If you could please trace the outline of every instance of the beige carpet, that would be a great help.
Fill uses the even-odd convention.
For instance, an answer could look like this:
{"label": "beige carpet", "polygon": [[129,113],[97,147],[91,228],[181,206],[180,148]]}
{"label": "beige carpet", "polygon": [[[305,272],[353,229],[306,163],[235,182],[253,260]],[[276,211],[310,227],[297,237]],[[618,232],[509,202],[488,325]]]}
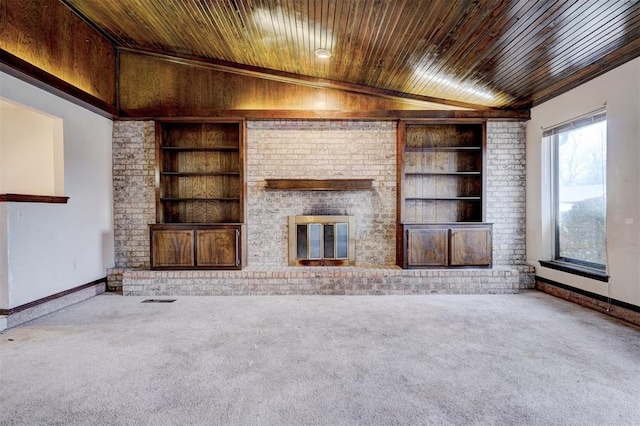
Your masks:
{"label": "beige carpet", "polygon": [[436,296],[394,296],[180,297],[172,304],[142,304],[143,298],[102,295],[0,334],[0,425],[31,425],[46,424],[75,425],[101,424],[130,425],[309,425],[388,425],[392,424],[491,425],[640,425],[640,330],[542,293],[531,292],[517,295]]}

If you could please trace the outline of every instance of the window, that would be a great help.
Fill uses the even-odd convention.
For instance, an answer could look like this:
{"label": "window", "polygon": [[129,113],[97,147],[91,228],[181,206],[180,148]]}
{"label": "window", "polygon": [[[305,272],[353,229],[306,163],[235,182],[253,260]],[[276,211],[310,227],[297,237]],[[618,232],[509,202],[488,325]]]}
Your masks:
{"label": "window", "polygon": [[553,219],[555,231],[554,240],[554,260],[604,270],[606,263],[606,134],[606,113],[602,110],[546,130],[542,133],[546,143],[550,144],[553,157],[552,177],[553,187],[552,193]]}

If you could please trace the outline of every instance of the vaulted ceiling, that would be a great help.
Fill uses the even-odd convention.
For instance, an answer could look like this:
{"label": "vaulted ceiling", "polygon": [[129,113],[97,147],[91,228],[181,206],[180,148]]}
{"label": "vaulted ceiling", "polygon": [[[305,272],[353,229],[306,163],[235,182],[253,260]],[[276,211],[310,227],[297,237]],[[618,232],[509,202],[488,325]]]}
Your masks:
{"label": "vaulted ceiling", "polygon": [[[265,78],[285,76],[310,82],[343,84],[351,90],[366,92],[375,89],[410,99],[440,102],[469,107],[526,108],[546,100],[640,55],[640,2],[636,0],[238,0],[108,0],[61,0],[120,48],[184,57],[260,74]],[[332,56],[328,59],[318,58],[314,53],[317,49],[328,49]]]}

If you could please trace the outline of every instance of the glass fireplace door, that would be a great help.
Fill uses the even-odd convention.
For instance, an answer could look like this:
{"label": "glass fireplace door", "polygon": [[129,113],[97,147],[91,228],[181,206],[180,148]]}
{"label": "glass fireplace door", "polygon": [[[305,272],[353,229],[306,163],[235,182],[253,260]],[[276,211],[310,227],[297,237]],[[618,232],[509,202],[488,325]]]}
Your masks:
{"label": "glass fireplace door", "polygon": [[349,242],[348,223],[323,224],[319,223],[312,223],[303,225],[296,225],[297,242],[296,259],[348,259],[348,246]]}
{"label": "glass fireplace door", "polygon": [[[329,266],[337,266],[353,264],[350,254],[353,250],[353,221],[350,216],[341,217],[329,216],[295,216],[290,219],[290,244],[295,244],[290,248],[290,265]],[[293,251],[295,258],[291,257]]]}

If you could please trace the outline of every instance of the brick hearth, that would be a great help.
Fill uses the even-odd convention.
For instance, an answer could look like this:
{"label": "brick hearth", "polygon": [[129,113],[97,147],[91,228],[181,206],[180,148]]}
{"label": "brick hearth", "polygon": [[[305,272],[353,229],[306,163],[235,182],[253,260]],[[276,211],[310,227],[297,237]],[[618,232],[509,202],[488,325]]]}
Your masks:
{"label": "brick hearth", "polygon": [[123,294],[133,296],[196,296],[251,295],[397,295],[420,294],[469,294],[480,293],[493,294],[514,293],[519,291],[519,270],[502,266],[490,269],[438,270],[404,270],[395,266],[374,266],[370,267],[274,267],[268,268],[248,267],[240,271],[170,271],[122,270]]}

